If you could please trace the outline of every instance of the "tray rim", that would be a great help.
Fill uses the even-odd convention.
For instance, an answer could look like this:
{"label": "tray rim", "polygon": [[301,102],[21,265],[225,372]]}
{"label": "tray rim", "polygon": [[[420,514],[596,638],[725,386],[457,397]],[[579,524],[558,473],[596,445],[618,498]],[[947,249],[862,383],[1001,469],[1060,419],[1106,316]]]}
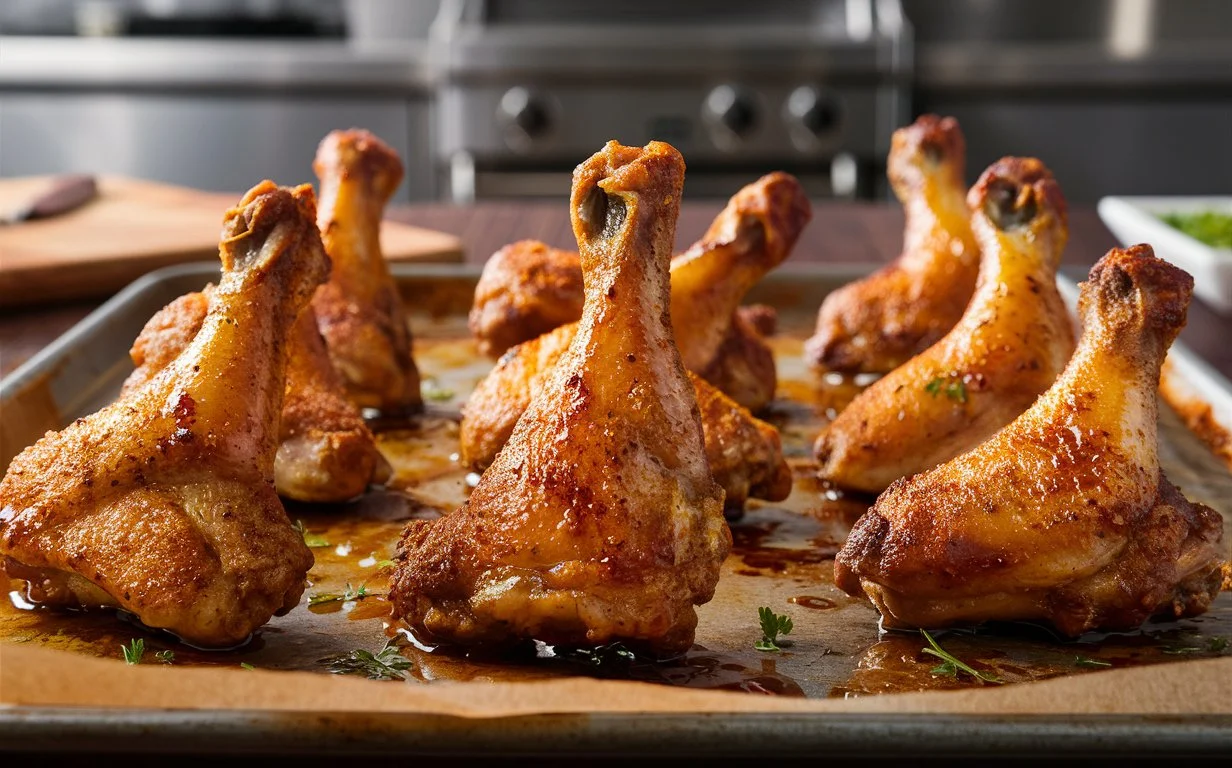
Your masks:
{"label": "tray rim", "polygon": [[[629,754],[631,750],[714,750],[725,755],[770,751],[787,754],[826,748],[871,754],[1003,754],[1007,748],[1018,754],[1081,752],[1095,747],[1127,754],[1194,752],[1204,754],[1232,749],[1232,715],[1019,714],[815,713],[671,713],[639,714],[596,712],[587,715],[551,714],[480,719],[410,713],[305,713],[257,710],[170,710],[143,708],[39,707],[0,704],[0,751],[35,749],[62,751],[148,749],[171,751],[354,751],[357,743],[366,749],[445,753],[506,754],[519,745],[532,745],[529,753],[548,754],[554,742],[600,755]],[[0,381],[0,406],[28,382],[53,370],[73,346],[125,305],[175,279],[200,276],[203,283],[219,274],[217,263],[204,261],[165,267],[136,279]],[[871,273],[878,265],[850,262],[786,266],[766,277],[765,283],[793,284],[803,278],[855,279]],[[476,279],[483,267],[470,264],[390,264],[394,278]],[[1203,378],[1232,404],[1232,383],[1180,342],[1171,349],[1186,370]],[[1078,287],[1067,275],[1058,274],[1063,295],[1071,306]],[[143,736],[140,743],[107,740],[128,732]],[[348,728],[320,729],[321,720],[349,724]],[[949,737],[938,745],[938,727]]]}

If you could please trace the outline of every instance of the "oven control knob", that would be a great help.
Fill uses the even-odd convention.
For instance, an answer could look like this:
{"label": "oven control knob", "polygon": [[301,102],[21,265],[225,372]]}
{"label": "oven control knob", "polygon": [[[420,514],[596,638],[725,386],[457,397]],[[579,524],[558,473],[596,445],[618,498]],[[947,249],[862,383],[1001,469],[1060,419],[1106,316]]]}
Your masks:
{"label": "oven control knob", "polygon": [[711,129],[711,133],[719,147],[730,148],[751,133],[756,127],[758,120],[756,99],[751,94],[735,86],[725,84],[716,87],[710,91],[703,105],[703,118]]}
{"label": "oven control knob", "polygon": [[545,98],[522,87],[515,87],[508,90],[501,98],[498,108],[498,118],[505,127],[508,137],[516,143],[526,143],[543,136],[547,133],[551,125],[550,111]]}
{"label": "oven control knob", "polygon": [[784,116],[788,124],[794,141],[800,149],[810,149],[836,134],[841,122],[841,110],[838,97],[831,92],[811,86],[800,86],[791,92],[784,106]]}

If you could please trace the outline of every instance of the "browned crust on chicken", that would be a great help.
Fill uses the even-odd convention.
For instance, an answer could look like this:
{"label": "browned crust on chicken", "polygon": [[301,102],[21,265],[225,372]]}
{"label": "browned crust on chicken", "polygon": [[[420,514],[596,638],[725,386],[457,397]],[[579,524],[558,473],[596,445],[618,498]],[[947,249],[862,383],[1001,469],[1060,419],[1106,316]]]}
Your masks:
{"label": "browned crust on chicken", "polygon": [[578,253],[552,248],[538,241],[522,240],[503,247],[488,259],[475,290],[474,303],[468,318],[468,325],[479,346],[480,354],[497,357],[516,345],[544,334],[560,326],[576,322],[581,317],[583,300],[582,272]]}
{"label": "browned crust on chicken", "polygon": [[893,134],[888,173],[892,187],[907,212],[902,255],[867,278],[848,285],[828,295],[820,307],[815,335],[806,343],[806,357],[817,367],[840,372],[887,373],[934,344],[959,321],[973,293],[979,268],[979,249],[970,229],[968,211],[964,205],[965,141],[956,119],[925,115]]}
{"label": "browned crust on chicken", "polygon": [[1045,620],[1072,637],[1094,628],[1131,629],[1153,616],[1185,617],[1205,611],[1220,588],[1224,553],[1221,517],[1205,505],[1191,503],[1161,474],[1156,453],[1157,386],[1164,354],[1183,324],[1193,282],[1186,273],[1154,257],[1148,246],[1112,251],[1096,265],[1082,291],[1083,337],[1069,367],[1034,406],[990,440],[950,462],[892,485],[854,528],[835,565],[836,585],[852,594],[866,594],[882,612],[885,625],[895,627],[936,627],[998,619]]}
{"label": "browned crust on chicken", "polygon": [[400,298],[381,251],[379,231],[384,209],[403,177],[402,163],[394,151],[366,130],[331,131],[319,147],[313,167],[320,181],[321,197],[318,223],[332,267],[329,281],[318,290],[313,302],[321,335],[325,338],[331,360],[344,381],[349,397],[357,406],[396,415],[422,410],[419,375],[412,356],[412,339]]}
{"label": "browned crust on chicken", "polygon": [[575,171],[571,213],[587,276],[585,310],[572,343],[520,420],[509,441],[459,511],[433,522],[412,522],[402,536],[390,591],[397,614],[425,639],[465,644],[499,644],[530,637],[549,643],[597,645],[618,640],[654,650],[677,651],[691,646],[696,622],[695,606],[710,599],[732,539],[722,516],[722,491],[714,484],[706,463],[698,406],[671,335],[668,265],[685,165],[677,151],[657,141],[640,150],[611,143]]}

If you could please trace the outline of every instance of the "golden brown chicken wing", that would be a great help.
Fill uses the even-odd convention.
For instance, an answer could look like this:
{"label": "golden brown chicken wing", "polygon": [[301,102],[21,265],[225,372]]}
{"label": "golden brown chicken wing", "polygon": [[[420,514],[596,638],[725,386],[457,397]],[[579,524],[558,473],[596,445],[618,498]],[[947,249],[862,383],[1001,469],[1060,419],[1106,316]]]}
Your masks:
{"label": "golden brown chicken wing", "polygon": [[[289,338],[285,394],[279,428],[279,444],[274,465],[275,487],[282,497],[308,502],[341,502],[362,494],[370,482],[382,483],[390,476],[390,466],[378,450],[375,439],[357,409],[347,398],[341,379],[332,367],[310,306],[301,313]],[[133,344],[130,355],[136,368],[124,384],[121,399],[145,384],[186,349],[203,325],[207,314],[212,286],[201,292],[185,294],[154,315]]]}
{"label": "golden brown chicken wing", "polygon": [[[747,314],[738,304],[757,282],[787,257],[811,215],[811,207],[798,181],[787,173],[772,173],[743,188],[732,198],[701,239],[672,261],[672,309],[676,338],[687,367],[750,410],[757,411],[773,398],[777,382],[773,356],[756,325],[765,320],[765,309]],[[472,329],[485,353],[494,355],[580,316],[579,297],[582,277],[572,254],[526,240],[496,253],[485,268],[472,309]],[[549,316],[560,321],[548,325]]]}
{"label": "golden brown chicken wing", "polygon": [[576,322],[581,317],[583,301],[582,273],[579,253],[552,248],[539,241],[522,240],[503,247],[488,259],[476,288],[474,302],[468,321],[470,330],[477,341],[481,354],[497,357],[510,348],[546,333],[560,326]]}
{"label": "golden brown chicken wing", "polygon": [[224,276],[212,295],[204,326],[181,355],[129,396],[44,438],[14,459],[0,487],[0,550],[9,576],[27,580],[30,600],[51,605],[120,607],[137,615],[147,626],[164,628],[197,645],[226,646],[239,643],[274,614],[286,612],[298,602],[312,555],[291,525],[272,484],[277,427],[283,396],[286,340],[295,319],[329,270],[316,226],[311,187],[285,190],[263,181],[226,215],[220,248]]}
{"label": "golden brown chicken wing", "polygon": [[1056,287],[1056,273],[1067,236],[1065,202],[1049,171],[1036,159],[1004,158],[988,168],[969,195],[973,225],[983,253],[977,290],[960,322],[937,344],[877,381],[857,397],[820,436],[815,446],[820,477],[845,488],[878,494],[898,478],[924,471],[976,446],[1018,416],[1051,385],[1073,352],[1071,320]]}
{"label": "golden brown chicken wing", "polygon": [[932,470],[892,485],[857,524],[835,563],[836,583],[852,595],[868,594],[889,627],[933,627],[998,619],[1047,620],[1068,636],[1096,628],[1129,630],[1153,615],[1180,617],[1204,612],[1221,587],[1222,520],[1213,509],[1189,502],[1162,474],[1157,460],[1157,392],[1163,356],[1184,323],[1193,281],[1186,273],[1155,257],[1147,245],[1109,252],[1092,270],[1079,301],[1085,329],[1074,358],[1054,386],[1014,422],[980,447]]}
{"label": "golden brown chicken wing", "polygon": [[887,373],[934,344],[958,322],[973,294],[981,256],[970,227],[968,211],[964,203],[965,141],[956,120],[924,114],[911,125],[894,132],[888,164],[890,182],[906,213],[903,253],[893,262],[867,278],[848,285],[828,295],[820,308],[815,335],[806,343],[806,357],[819,368],[849,373]]}
{"label": "golden brown chicken wing", "polygon": [[412,356],[412,340],[400,298],[382,254],[378,232],[384,209],[403,177],[402,164],[395,152],[373,135],[363,130],[332,131],[321,143],[313,166],[320,181],[319,229],[333,265],[329,281],[319,289],[313,301],[321,334],[325,337],[330,357],[355,405],[395,415],[422,410],[419,374]]}
{"label": "golden brown chicken wing", "polygon": [[[707,457],[715,480],[726,492],[726,508],[735,515],[750,497],[773,501],[785,499],[792,490],[792,475],[783,455],[778,431],[692,372],[687,372],[700,408]],[[460,433],[460,452],[463,463],[475,470],[483,470],[491,464],[512,433],[518,420],[551,375],[553,368],[567,351],[576,331],[575,324],[557,328],[518,347],[518,352],[503,356],[493,371],[476,387],[464,407]]]}
{"label": "golden brown chicken wing", "polygon": [[707,469],[697,405],[671,334],[668,264],[684,171],[683,159],[670,145],[654,142],[640,150],[611,142],[575,170],[571,214],[587,276],[584,314],[573,342],[517,426],[512,438],[459,510],[439,520],[411,522],[402,536],[390,595],[398,613],[424,639],[465,644],[498,644],[526,637],[559,644],[599,644],[619,640],[652,649],[679,650],[691,645],[696,621],[695,606],[710,599],[732,539],[722,516],[722,494]]}

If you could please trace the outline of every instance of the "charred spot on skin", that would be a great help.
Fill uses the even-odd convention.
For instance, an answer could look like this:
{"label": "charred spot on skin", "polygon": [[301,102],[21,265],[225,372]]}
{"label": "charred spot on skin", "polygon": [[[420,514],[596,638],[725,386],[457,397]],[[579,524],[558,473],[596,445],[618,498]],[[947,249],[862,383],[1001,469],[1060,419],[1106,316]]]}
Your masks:
{"label": "charred spot on skin", "polygon": [[586,227],[588,237],[612,237],[620,230],[626,215],[626,207],[624,201],[619,197],[608,194],[597,186],[589,191],[580,203],[578,212],[579,218]]}
{"label": "charred spot on skin", "polygon": [[984,208],[986,214],[998,229],[1007,230],[1025,226],[1037,215],[1038,209],[1034,196],[1030,194],[1028,189],[1003,179],[994,179],[988,186]]}

